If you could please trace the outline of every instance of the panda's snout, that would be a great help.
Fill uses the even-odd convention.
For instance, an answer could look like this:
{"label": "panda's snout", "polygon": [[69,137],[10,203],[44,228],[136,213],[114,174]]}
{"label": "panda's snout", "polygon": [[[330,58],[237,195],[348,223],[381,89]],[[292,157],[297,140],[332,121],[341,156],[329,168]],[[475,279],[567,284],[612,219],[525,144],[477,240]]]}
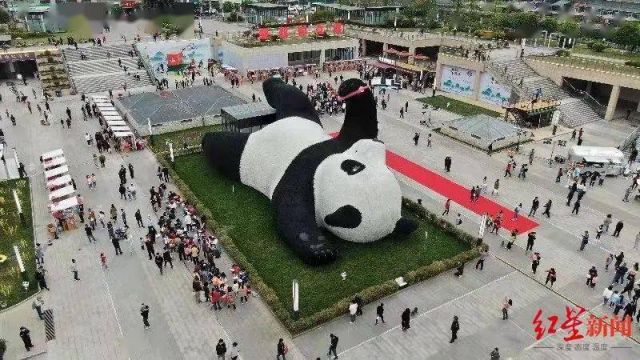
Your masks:
{"label": "panda's snout", "polygon": [[358,227],[362,221],[362,214],[358,209],[351,205],[346,205],[341,207],[329,215],[325,216],[324,220],[327,225],[335,227],[349,228],[352,229]]}

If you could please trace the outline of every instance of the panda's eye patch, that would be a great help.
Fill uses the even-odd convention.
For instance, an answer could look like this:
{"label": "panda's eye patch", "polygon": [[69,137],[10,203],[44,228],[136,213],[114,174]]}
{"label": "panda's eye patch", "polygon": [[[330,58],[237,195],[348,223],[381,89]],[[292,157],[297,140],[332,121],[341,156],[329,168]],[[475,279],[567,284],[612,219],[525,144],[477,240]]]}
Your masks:
{"label": "panda's eye patch", "polygon": [[358,173],[365,169],[365,165],[355,160],[349,159],[345,160],[341,163],[341,169],[349,175],[353,175]]}

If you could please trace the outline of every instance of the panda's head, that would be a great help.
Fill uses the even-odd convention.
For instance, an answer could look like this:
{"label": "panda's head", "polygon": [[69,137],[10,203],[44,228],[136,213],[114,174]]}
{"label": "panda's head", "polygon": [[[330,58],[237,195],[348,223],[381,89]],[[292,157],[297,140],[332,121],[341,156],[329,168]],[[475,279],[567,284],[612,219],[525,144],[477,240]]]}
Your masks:
{"label": "panda's head", "polygon": [[385,145],[377,140],[364,139],[356,142],[345,152],[329,156],[318,166],[314,178],[314,189],[316,220],[318,224],[344,240],[362,243],[376,241],[395,231],[405,233],[415,230],[416,226],[412,221],[402,218],[401,213],[402,194],[397,180],[385,163]]}

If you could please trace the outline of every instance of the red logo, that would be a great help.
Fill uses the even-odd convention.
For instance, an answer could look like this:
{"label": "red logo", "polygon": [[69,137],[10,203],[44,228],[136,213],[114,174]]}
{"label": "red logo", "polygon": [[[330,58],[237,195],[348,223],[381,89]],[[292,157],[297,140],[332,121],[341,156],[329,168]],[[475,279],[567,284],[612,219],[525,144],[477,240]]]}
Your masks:
{"label": "red logo", "polygon": [[[566,305],[564,320],[561,324],[559,315],[552,314],[543,320],[542,309],[538,309],[532,322],[536,340],[540,340],[545,334],[554,334],[558,329],[565,330],[568,334],[562,338],[565,342],[569,342],[586,338],[577,328],[584,323],[580,318],[587,310],[579,306],[575,309]],[[612,317],[606,316],[600,317],[590,314],[587,320],[587,326],[586,337],[612,337],[617,333],[628,337],[632,335],[632,320],[630,316],[625,317],[621,319],[616,315]]]}

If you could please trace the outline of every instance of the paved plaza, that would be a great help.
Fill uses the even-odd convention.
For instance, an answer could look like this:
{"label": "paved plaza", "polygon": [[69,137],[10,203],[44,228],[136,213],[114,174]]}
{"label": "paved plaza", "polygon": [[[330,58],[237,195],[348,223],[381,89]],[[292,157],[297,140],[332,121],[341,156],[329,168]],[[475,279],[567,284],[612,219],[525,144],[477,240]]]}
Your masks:
{"label": "paved plaza", "polygon": [[[614,270],[603,271],[606,254],[624,252],[628,265],[640,261],[638,250],[632,249],[635,236],[640,230],[640,201],[621,202],[629,177],[607,178],[602,187],[588,188],[579,215],[571,215],[571,208],[564,205],[566,194],[565,181],[555,183],[557,168],[546,164],[553,147],[539,139],[525,145],[516,160],[524,163],[531,148],[537,153],[526,180],[502,177],[508,159],[506,150],[491,156],[433,132],[433,147],[426,148],[426,135],[431,131],[418,124],[423,116],[418,98],[426,95],[404,90],[391,93],[387,111],[378,110],[380,137],[388,149],[468,188],[480,184],[485,175],[491,185],[496,178],[501,180],[500,194],[492,199],[510,209],[522,202],[526,213],[534,196],[553,200],[552,218],[536,216],[538,237],[534,249],[543,255],[537,275],[531,274],[531,261],[524,251],[526,238],[521,235],[510,252],[499,245],[509,234],[484,235],[491,249],[482,272],[474,269],[473,263],[467,264],[463,278],[455,278],[450,271],[384,298],[386,324],[374,325],[376,303],[365,305],[364,314],[351,325],[346,314],[292,339],[258,295],[236,310],[212,311],[207,304],[196,304],[191,289],[191,265],[177,261],[162,276],[137,243],[123,245],[124,255],[115,256],[106,231],[98,227],[96,243],[90,245],[82,229],[66,232],[45,251],[45,264],[50,291],[42,291],[46,308],[54,310],[56,339],[45,343],[43,326],[29,300],[0,314],[0,337],[8,340],[7,359],[26,358],[18,332],[21,325],[31,328],[37,359],[214,359],[217,340],[238,341],[242,360],[275,359],[277,338],[283,338],[290,349],[287,359],[326,359],[330,332],[341,338],[337,349],[341,359],[488,359],[492,349],[498,347],[503,359],[640,359],[640,327],[633,323],[633,337],[585,338],[577,343],[590,345],[590,350],[558,350],[568,332],[565,328],[536,340],[533,320],[538,310],[542,310],[544,326],[548,327],[547,317],[557,313],[563,323],[566,306],[589,310],[580,316],[580,333],[585,334],[589,314],[611,315],[611,309],[602,306],[602,290],[610,283]],[[32,116],[24,105],[16,103],[6,85],[0,86],[0,113],[6,108],[18,118],[16,127],[4,119],[1,123],[9,148],[15,147],[21,161],[25,164],[31,183],[36,240],[46,244],[46,226],[52,219],[46,208],[48,200],[38,156],[53,149],[62,148],[87,208],[107,210],[112,203],[126,211],[130,218],[140,208],[145,222],[158,220],[150,206],[148,189],[159,184],[156,175],[158,163],[150,151],[107,154],[106,168],[96,168],[91,155],[97,151],[84,142],[84,132],[93,133],[100,128],[96,120],[82,121],[79,95],[52,100],[52,126],[42,127],[37,112]],[[618,146],[638,124],[600,121],[584,126],[584,145]],[[445,198],[398,174],[405,197],[422,200],[426,208],[440,214]],[[622,219],[625,225],[619,239],[606,234],[599,240],[592,240],[584,251],[577,251],[583,231],[594,232],[607,214],[613,214],[614,223]],[[135,169],[134,183],[139,193],[136,201],[119,200],[117,169],[130,163]],[[252,93],[264,98],[259,83],[245,84],[233,90],[222,76],[217,76],[216,83],[239,98],[250,102]],[[479,216],[453,204],[450,221],[458,211],[463,215],[462,229],[473,234],[478,232]],[[400,314],[404,308],[419,309],[407,332],[400,330]],[[342,115],[321,118],[327,133],[340,129]],[[600,280],[594,290],[584,285],[590,266],[596,265]],[[151,329],[144,330],[139,312],[141,302],[149,304]],[[459,340],[449,344],[451,320],[455,314],[460,320]],[[559,277],[552,289],[544,285],[545,271],[554,266]],[[510,319],[502,320],[501,308],[504,297],[514,299]],[[458,117],[442,109],[432,114],[434,123],[449,121]],[[58,125],[68,106],[72,111],[73,121],[70,130]],[[86,174],[97,174],[97,191],[89,191],[83,180]],[[70,269],[71,258],[76,258],[81,281],[74,281]],[[229,269],[233,261],[223,252],[217,267]],[[452,172],[444,173],[443,160],[447,155],[453,158]],[[106,271],[100,267],[99,253],[107,254],[110,265]],[[399,110],[408,100],[409,106],[404,118],[399,120]],[[146,233],[132,225],[133,240]],[[17,87],[27,95],[38,84]],[[420,132],[421,140],[416,147],[412,140],[414,132]],[[340,273],[327,274],[327,281],[338,281]],[[607,344],[608,350],[594,350],[595,344]],[[297,78],[303,86],[316,79]],[[568,148],[554,147],[554,153],[565,153]],[[571,134],[564,132],[556,138],[568,140]],[[320,81],[334,81],[322,73]],[[34,104],[43,100],[30,98]]]}

